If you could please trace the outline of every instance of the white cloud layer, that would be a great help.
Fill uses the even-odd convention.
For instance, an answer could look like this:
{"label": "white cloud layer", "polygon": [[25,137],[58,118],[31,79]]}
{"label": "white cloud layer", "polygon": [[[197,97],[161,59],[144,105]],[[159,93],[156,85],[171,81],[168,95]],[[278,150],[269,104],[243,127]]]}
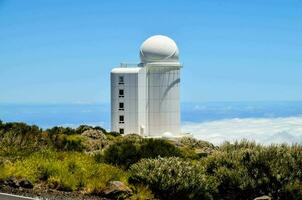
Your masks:
{"label": "white cloud layer", "polygon": [[254,141],[258,143],[266,144],[279,143],[302,143],[302,117],[289,117],[285,118],[260,118],[232,119],[228,119],[208,122],[196,123],[185,123],[182,127],[182,131],[192,133],[195,137],[199,139],[208,141],[213,143],[217,145],[225,141],[231,141],[246,139]]}

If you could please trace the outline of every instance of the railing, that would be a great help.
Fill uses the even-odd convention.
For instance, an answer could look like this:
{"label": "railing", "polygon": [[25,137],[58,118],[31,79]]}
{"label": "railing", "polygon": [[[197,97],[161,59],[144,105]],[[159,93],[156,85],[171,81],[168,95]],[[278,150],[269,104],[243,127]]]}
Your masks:
{"label": "railing", "polygon": [[139,65],[135,63],[120,63],[120,67],[126,68],[129,67],[138,67]]}

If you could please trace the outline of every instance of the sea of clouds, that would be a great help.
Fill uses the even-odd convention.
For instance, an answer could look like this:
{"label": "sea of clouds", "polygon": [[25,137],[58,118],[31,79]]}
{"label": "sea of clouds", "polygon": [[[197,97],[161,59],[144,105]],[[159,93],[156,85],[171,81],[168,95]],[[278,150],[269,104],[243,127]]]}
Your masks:
{"label": "sea of clouds", "polygon": [[241,118],[227,119],[197,123],[188,122],[184,123],[182,127],[182,131],[192,133],[194,137],[200,139],[208,141],[213,143],[217,145],[225,141],[229,141],[232,142],[240,140],[245,139],[257,142],[262,144],[283,143],[287,143],[291,144],[296,143],[302,143],[302,117],[281,117],[279,118]]}
{"label": "sea of clouds", "polygon": [[[192,133],[195,138],[209,141],[215,144],[219,144],[225,141],[231,141],[246,139],[255,141],[262,144],[281,143],[302,143],[302,102],[208,102],[206,103],[182,103],[181,108],[182,131]],[[106,129],[110,130],[110,104],[50,104],[40,105],[0,104],[0,120],[7,121],[19,121],[38,125],[43,128],[47,128],[55,126],[63,126],[76,127],[82,124],[97,126],[101,126]]]}

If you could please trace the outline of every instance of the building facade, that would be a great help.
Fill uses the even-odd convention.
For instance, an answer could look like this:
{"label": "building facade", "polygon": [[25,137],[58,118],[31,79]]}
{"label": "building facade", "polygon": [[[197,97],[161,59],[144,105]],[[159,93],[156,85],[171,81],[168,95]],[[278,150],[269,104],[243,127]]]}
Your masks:
{"label": "building facade", "polygon": [[135,133],[144,136],[154,137],[167,135],[172,136],[180,135],[180,73],[181,65],[179,62],[179,52],[176,43],[171,39],[165,36],[157,35],[149,38],[141,45],[140,52],[141,63],[132,67],[125,65],[115,68],[111,72],[111,130],[125,134]]}

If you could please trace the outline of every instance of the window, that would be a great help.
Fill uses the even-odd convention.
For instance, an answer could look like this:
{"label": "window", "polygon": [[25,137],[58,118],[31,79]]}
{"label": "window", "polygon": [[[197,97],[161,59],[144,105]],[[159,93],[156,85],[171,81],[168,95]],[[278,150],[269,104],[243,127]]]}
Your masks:
{"label": "window", "polygon": [[120,128],[119,131],[120,134],[124,134],[124,129],[122,128]]}
{"label": "window", "polygon": [[125,90],[121,89],[119,91],[119,97],[124,97],[124,91]]}
{"label": "window", "polygon": [[119,117],[119,123],[124,123],[124,117],[125,116],[121,115]]}
{"label": "window", "polygon": [[119,110],[124,110],[124,103],[120,102],[119,105]]}
{"label": "window", "polygon": [[124,77],[123,76],[119,76],[119,84],[124,84]]}

